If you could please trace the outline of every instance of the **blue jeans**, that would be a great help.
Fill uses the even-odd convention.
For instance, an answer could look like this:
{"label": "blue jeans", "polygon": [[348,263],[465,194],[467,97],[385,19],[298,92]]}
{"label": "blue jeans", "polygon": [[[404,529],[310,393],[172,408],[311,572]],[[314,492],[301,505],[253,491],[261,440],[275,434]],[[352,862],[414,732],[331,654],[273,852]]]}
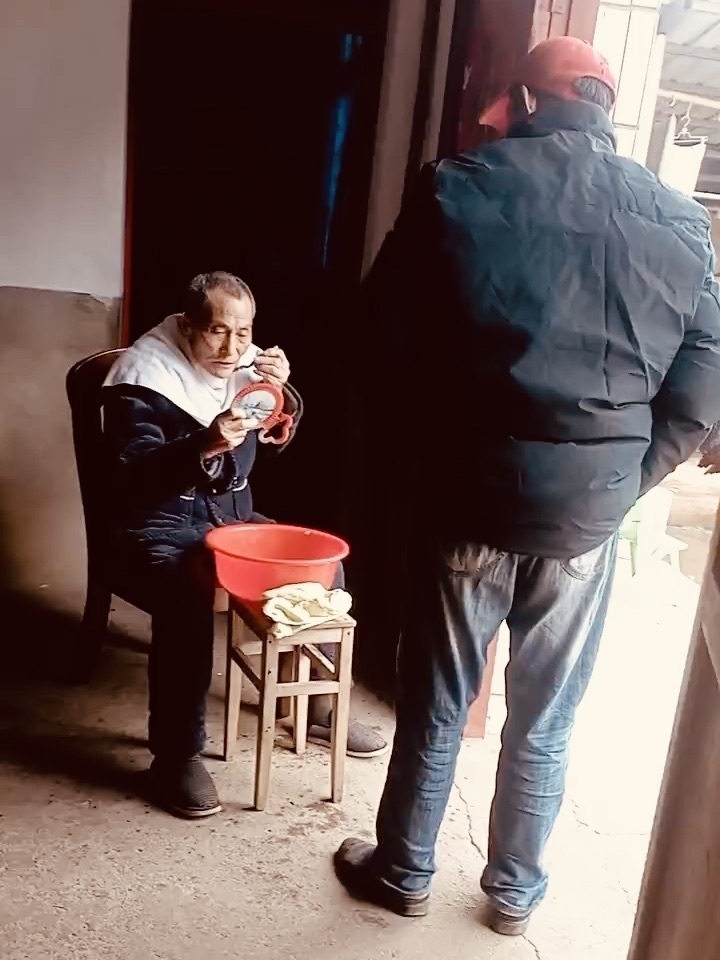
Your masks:
{"label": "blue jeans", "polygon": [[577,706],[585,693],[595,662],[607,610],[616,558],[617,537],[578,559],[564,561],[515,555],[474,544],[421,548],[412,555],[398,665],[397,727],[388,776],[378,815],[375,865],[385,881],[410,894],[427,891],[433,874],[436,839],[447,806],[467,713],[481,686],[488,647],[504,620],[511,632],[510,660],[506,674],[507,720],[505,724],[490,823],[489,859],[480,884],[495,906],[510,915],[523,916],[536,907],[546,893],[547,875],[542,863],[544,850],[562,803],[569,740]]}

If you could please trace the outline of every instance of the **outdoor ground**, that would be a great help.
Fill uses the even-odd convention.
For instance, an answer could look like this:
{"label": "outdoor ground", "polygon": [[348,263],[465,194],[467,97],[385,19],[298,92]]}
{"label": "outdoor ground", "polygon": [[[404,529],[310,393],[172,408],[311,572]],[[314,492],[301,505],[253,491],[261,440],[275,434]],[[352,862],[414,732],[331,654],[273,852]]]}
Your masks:
{"label": "outdoor ground", "polygon": [[[263,815],[250,811],[254,719],[249,712],[240,758],[231,764],[210,760],[225,803],[225,813],[204,823],[183,823],[152,809],[136,796],[139,774],[148,761],[144,747],[145,657],[140,644],[123,642],[107,649],[99,676],[89,689],[68,688],[38,674],[44,664],[52,674],[63,649],[48,623],[22,639],[0,685],[0,889],[0,956],[5,960],[302,960],[388,960],[501,958],[559,960],[624,960],[698,591],[697,584],[664,564],[633,579],[622,561],[597,673],[577,721],[565,806],[549,850],[550,895],[534,919],[527,938],[504,940],[484,928],[478,883],[486,847],[486,827],[503,716],[502,671],[498,670],[487,739],[464,742],[456,784],[440,846],[440,867],[431,917],[408,922],[349,900],[334,880],[329,857],[348,834],[371,836],[373,817],[383,782],[385,762],[349,761],[346,801],[338,808],[326,802],[329,782],[328,757],[317,747],[304,760],[277,749],[270,806]],[[688,465],[670,481],[677,491],[672,532],[693,545],[682,558],[689,575],[699,578],[714,519],[720,483]],[[389,733],[393,727],[389,711],[357,691],[357,712]],[[222,659],[219,655],[211,721],[216,750],[221,724]],[[147,624],[121,610],[116,621],[122,633],[143,640]]]}

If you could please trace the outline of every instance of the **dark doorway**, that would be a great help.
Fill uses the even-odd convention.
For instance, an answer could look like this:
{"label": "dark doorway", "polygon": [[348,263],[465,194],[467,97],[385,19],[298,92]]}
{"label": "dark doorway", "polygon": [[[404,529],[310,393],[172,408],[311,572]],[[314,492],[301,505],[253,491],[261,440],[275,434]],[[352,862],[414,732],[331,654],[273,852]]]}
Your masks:
{"label": "dark doorway", "polygon": [[130,341],[180,307],[183,288],[194,274],[219,268],[237,273],[251,285],[259,304],[255,339],[261,346],[282,345],[291,360],[294,382],[306,402],[306,418],[295,442],[278,464],[260,463],[254,485],[258,509],[280,519],[327,527],[334,527],[343,425],[340,341],[345,302],[359,280],[387,17],[387,0],[278,0],[134,0],[130,68],[129,202],[126,337]]}

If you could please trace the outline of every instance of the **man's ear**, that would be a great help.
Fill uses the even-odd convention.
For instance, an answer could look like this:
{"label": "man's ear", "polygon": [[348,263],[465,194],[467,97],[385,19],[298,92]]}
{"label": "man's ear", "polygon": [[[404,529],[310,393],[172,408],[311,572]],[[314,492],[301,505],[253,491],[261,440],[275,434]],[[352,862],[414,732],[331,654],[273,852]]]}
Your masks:
{"label": "man's ear", "polygon": [[184,313],[183,314],[178,315],[178,328],[182,336],[189,339],[192,330],[192,326],[189,320]]}
{"label": "man's ear", "polygon": [[509,90],[510,102],[511,106],[510,111],[513,124],[519,124],[527,121],[529,117],[535,109],[535,99],[525,86],[517,84]]}

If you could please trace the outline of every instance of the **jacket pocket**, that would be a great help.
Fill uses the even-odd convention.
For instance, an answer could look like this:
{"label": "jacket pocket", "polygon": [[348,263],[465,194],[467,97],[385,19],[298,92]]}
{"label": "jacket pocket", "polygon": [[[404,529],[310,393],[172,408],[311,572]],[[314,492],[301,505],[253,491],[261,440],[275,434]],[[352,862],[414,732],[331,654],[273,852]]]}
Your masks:
{"label": "jacket pocket", "polygon": [[185,526],[191,525],[195,516],[195,510],[196,490],[193,488],[178,496],[179,512],[180,516]]}

